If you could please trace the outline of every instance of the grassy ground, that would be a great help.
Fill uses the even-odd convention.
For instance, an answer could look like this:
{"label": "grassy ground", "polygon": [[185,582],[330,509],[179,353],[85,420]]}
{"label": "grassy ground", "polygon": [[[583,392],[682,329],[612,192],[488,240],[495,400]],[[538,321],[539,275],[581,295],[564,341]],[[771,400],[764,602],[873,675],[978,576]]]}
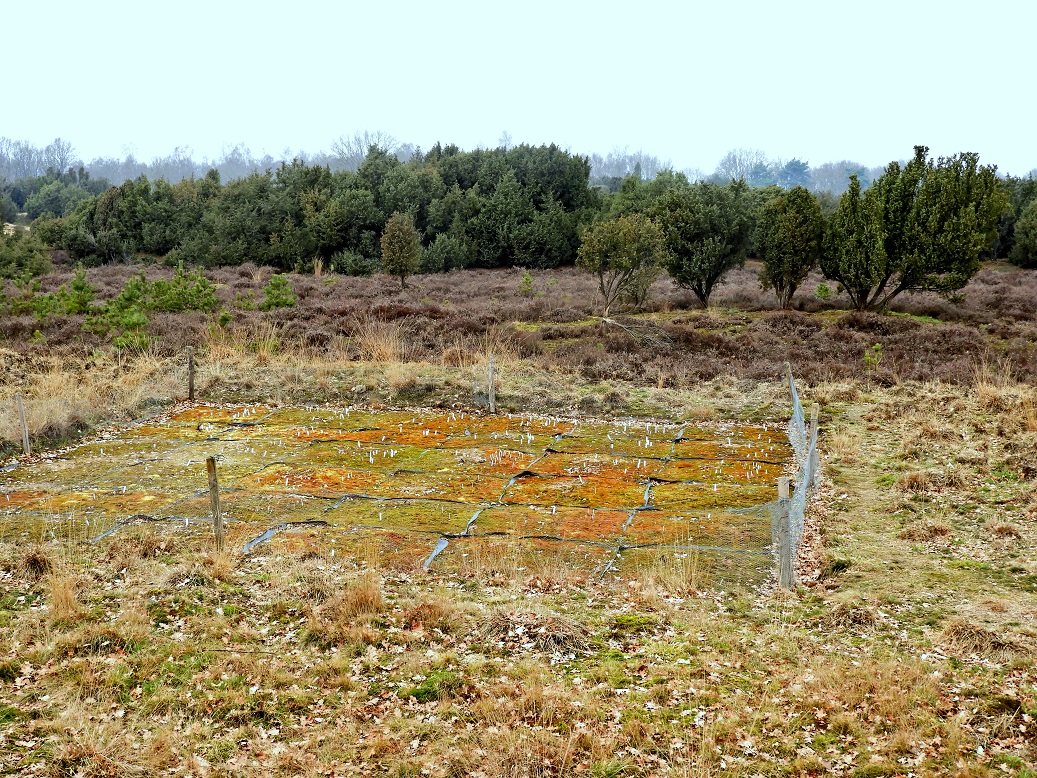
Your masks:
{"label": "grassy ground", "polygon": [[[452,775],[519,776],[758,775],[1037,775],[1037,392],[989,364],[976,364],[960,383],[904,380],[858,355],[860,375],[802,386],[803,400],[822,403],[822,476],[795,592],[742,587],[716,589],[695,559],[655,560],[632,575],[598,577],[559,557],[515,557],[505,545],[487,544],[427,574],[368,545],[334,556],[317,532],[286,534],[251,557],[215,553],[211,537],[199,530],[139,528],[93,546],[58,521],[36,543],[0,545],[0,775]],[[501,367],[498,397],[504,408],[677,418],[779,418],[789,409],[778,380],[722,377],[675,386],[655,378],[599,381],[578,365],[553,365],[493,327],[468,335],[466,347],[434,359],[401,352],[400,328],[376,321],[336,353],[285,347],[285,332],[210,338],[203,349],[198,378],[202,400],[469,405],[490,350]],[[28,395],[34,435],[56,439],[101,420],[132,417],[184,395],[185,372],[179,359],[156,352],[121,359],[98,351],[58,363],[20,347],[7,351],[5,396],[18,387]],[[911,322],[930,334],[947,323]],[[710,314],[729,324],[743,314]]]}

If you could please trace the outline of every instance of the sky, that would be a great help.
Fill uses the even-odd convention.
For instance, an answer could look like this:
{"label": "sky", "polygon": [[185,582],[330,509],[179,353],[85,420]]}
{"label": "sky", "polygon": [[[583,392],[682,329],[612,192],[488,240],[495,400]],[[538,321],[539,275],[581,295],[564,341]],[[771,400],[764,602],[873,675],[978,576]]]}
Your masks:
{"label": "sky", "polygon": [[12,0],[0,13],[0,31],[8,83],[0,110],[0,136],[45,145],[60,136],[84,159],[133,155],[144,162],[186,147],[196,159],[218,157],[227,148],[243,143],[257,156],[329,151],[335,139],[375,130],[426,149],[434,143],[496,147],[506,131],[514,143],[553,143],[581,154],[642,150],[684,169],[711,171],[731,148],[760,149],[771,159],[799,158],[814,165],[848,158],[871,167],[911,157],[913,145],[929,145],[933,157],[971,150],[1003,172],[1022,175],[1037,167],[1037,102],[1033,98],[1033,32],[1037,27],[1037,3],[1027,0],[978,3],[958,0],[871,0],[861,3],[739,0],[629,1],[411,2],[179,0],[175,2],[51,0],[46,3]]}

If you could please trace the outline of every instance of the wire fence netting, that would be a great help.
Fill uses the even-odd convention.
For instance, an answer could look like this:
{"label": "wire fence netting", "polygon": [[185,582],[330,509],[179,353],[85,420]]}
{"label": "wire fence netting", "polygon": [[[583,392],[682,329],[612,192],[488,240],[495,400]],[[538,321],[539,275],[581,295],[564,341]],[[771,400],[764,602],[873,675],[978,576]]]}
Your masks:
{"label": "wire fence netting", "polygon": [[[277,554],[307,548],[330,554],[350,554],[386,565],[415,568],[528,570],[530,575],[557,563],[597,574],[654,570],[701,588],[730,583],[760,584],[771,575],[775,514],[775,484],[793,459],[800,463],[800,484],[807,483],[814,437],[801,458],[795,435],[807,436],[795,393],[792,425],[709,422],[681,425],[639,421],[599,421],[525,415],[484,415],[455,411],[193,406],[116,431],[70,449],[36,457],[0,473],[0,532],[6,541],[55,539],[100,542],[144,524],[154,531],[204,533],[211,520],[206,458],[217,459],[221,506],[231,540],[242,554]],[[795,490],[793,515],[805,489]]]}

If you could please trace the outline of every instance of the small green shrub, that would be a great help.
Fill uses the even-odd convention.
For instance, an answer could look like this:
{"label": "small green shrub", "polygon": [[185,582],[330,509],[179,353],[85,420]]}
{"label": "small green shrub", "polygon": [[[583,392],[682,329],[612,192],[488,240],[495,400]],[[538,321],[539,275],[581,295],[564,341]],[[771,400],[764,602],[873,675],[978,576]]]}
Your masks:
{"label": "small green shrub", "polygon": [[348,276],[365,277],[370,276],[378,270],[378,262],[359,253],[347,250],[343,250],[332,256],[332,268],[334,272],[338,272]]}
{"label": "small green shrub", "polygon": [[260,310],[267,311],[279,308],[287,308],[295,306],[297,299],[287,277],[282,274],[273,275],[264,288],[264,299],[260,306]]}
{"label": "small green shrub", "polygon": [[188,310],[209,312],[216,309],[219,303],[215,295],[215,286],[198,271],[185,273],[183,264],[179,263],[171,280],[160,279],[154,282],[148,292],[147,308],[155,310],[169,312],[190,311]]}
{"label": "small green shrub", "polygon": [[422,266],[435,268],[437,272],[466,267],[474,262],[476,258],[474,248],[466,241],[448,234],[439,234],[423,252]]}
{"label": "small green shrub", "polygon": [[31,277],[41,275],[49,270],[50,266],[49,256],[43,243],[31,233],[20,230],[11,235],[0,234],[0,278],[20,278],[27,275]]}
{"label": "small green shrub", "polygon": [[865,351],[863,361],[866,368],[869,372],[877,368],[881,363],[883,356],[883,347],[881,343],[875,343]]}
{"label": "small green shrub", "polygon": [[91,304],[96,296],[96,289],[87,281],[85,270],[80,265],[72,279],[60,289],[57,295],[62,312],[69,315],[86,314],[90,312],[92,308]]}
{"label": "small green shrub", "polygon": [[826,283],[819,283],[815,291],[815,296],[822,301],[828,301],[833,295],[833,291]]}
{"label": "small green shrub", "polygon": [[248,311],[257,310],[257,305],[254,292],[251,290],[244,292],[237,292],[235,298],[234,304],[238,309]]}
{"label": "small green shrub", "polygon": [[518,286],[518,293],[526,297],[532,297],[535,291],[532,276],[528,270],[524,270]]}
{"label": "small green shrub", "polygon": [[21,714],[18,709],[6,704],[0,703],[0,724],[7,724],[15,721],[19,719]]}

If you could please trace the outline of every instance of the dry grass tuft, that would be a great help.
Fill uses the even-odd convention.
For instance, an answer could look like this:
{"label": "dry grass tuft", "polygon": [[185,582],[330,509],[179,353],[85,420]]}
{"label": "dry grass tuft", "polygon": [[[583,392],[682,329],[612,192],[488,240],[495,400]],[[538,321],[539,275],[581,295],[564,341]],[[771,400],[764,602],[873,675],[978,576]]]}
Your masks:
{"label": "dry grass tuft", "polygon": [[129,763],[123,748],[113,743],[98,743],[92,738],[79,738],[63,743],[56,751],[53,767],[57,770],[55,774],[73,776],[84,778],[117,778],[147,774],[148,770],[143,767]]}
{"label": "dry grass tuft", "polygon": [[206,555],[202,561],[202,565],[205,572],[212,582],[228,583],[232,581],[235,566],[239,560],[234,554],[225,551],[223,552],[214,552]]}
{"label": "dry grass tuft", "polygon": [[896,487],[902,491],[915,493],[928,491],[934,487],[933,481],[929,473],[918,471],[915,471],[902,474],[897,480]]}
{"label": "dry grass tuft", "polygon": [[55,564],[48,552],[43,546],[37,544],[29,547],[22,555],[19,561],[18,569],[22,576],[30,582],[34,584],[55,570]]}
{"label": "dry grass tuft", "polygon": [[369,317],[358,317],[350,328],[350,333],[362,360],[374,362],[404,362],[409,354],[408,337],[404,326],[399,320],[385,321]]}
{"label": "dry grass tuft", "polygon": [[1027,432],[1037,432],[1037,405],[1031,396],[1026,396],[1021,403],[1021,409],[1024,426]]}
{"label": "dry grass tuft", "polygon": [[516,643],[521,647],[533,646],[542,651],[571,653],[586,651],[589,647],[589,630],[580,623],[551,611],[509,610],[497,609],[489,616],[479,629],[479,633],[483,639],[501,643]]}
{"label": "dry grass tuft", "polygon": [[1018,643],[986,628],[971,624],[961,619],[956,619],[949,623],[943,631],[941,636],[945,644],[957,651],[967,654],[975,654],[1002,660],[1010,659],[1018,655],[1027,653],[1027,649]]}
{"label": "dry grass tuft", "polygon": [[47,578],[47,590],[49,606],[49,621],[53,624],[72,624],[79,620],[83,613],[79,600],[79,594],[83,584],[82,580],[75,576],[59,573],[52,573]]}
{"label": "dry grass tuft", "polygon": [[349,584],[344,592],[331,600],[328,609],[341,617],[348,618],[382,613],[386,608],[379,577],[373,573],[368,573]]}
{"label": "dry grass tuft", "polygon": [[1022,534],[1016,526],[1006,522],[991,522],[987,527],[988,531],[997,538],[1006,539],[1021,539]]}
{"label": "dry grass tuft", "polygon": [[326,602],[334,596],[336,589],[334,584],[326,574],[316,571],[304,571],[297,576],[297,580],[301,588],[302,597],[318,605]]}
{"label": "dry grass tuft", "polygon": [[952,530],[944,524],[934,523],[923,523],[919,524],[914,524],[901,531],[898,535],[898,539],[920,542],[927,542],[935,540],[938,538],[949,538],[952,534]]}
{"label": "dry grass tuft", "polygon": [[192,586],[214,586],[221,582],[230,582],[235,562],[233,557],[228,554],[210,554],[201,561],[186,562],[171,569],[164,577],[162,584],[165,588]]}
{"label": "dry grass tuft", "polygon": [[874,611],[865,607],[855,604],[840,603],[829,613],[824,616],[821,620],[822,625],[831,628],[843,628],[874,629],[880,621]]}
{"label": "dry grass tuft", "polygon": [[113,539],[106,550],[104,557],[105,561],[110,562],[116,570],[128,569],[141,560],[152,559],[162,554],[174,554],[178,546],[172,537],[161,537],[153,533],[146,533],[138,535],[122,535]]}
{"label": "dry grass tuft", "polygon": [[1010,363],[1004,362],[994,365],[984,360],[974,371],[973,378],[974,393],[982,407],[988,410],[999,412],[1004,412],[1016,409],[1020,404],[1023,388],[1015,381]]}
{"label": "dry grass tuft", "polygon": [[498,366],[513,364],[521,358],[521,348],[513,331],[503,325],[495,325],[478,334],[468,335],[455,335],[453,342],[445,345],[441,355],[441,360],[444,365],[465,369],[477,369],[484,371],[491,355]]}
{"label": "dry grass tuft", "polygon": [[55,644],[55,651],[58,655],[73,656],[102,655],[117,653],[134,653],[143,642],[143,634],[138,630],[137,625],[120,623],[114,625],[93,623],[84,625],[77,630],[61,637]]}
{"label": "dry grass tuft", "polygon": [[382,633],[371,625],[375,617],[384,612],[387,608],[379,578],[372,572],[350,583],[345,590],[333,596],[310,613],[305,636],[306,642],[325,648],[336,646],[364,644],[370,645],[379,642]]}
{"label": "dry grass tuft", "polygon": [[825,436],[825,448],[830,457],[837,463],[851,464],[856,462],[860,452],[861,440],[859,435],[846,431],[837,431]]}
{"label": "dry grass tuft", "polygon": [[423,601],[405,612],[403,619],[407,628],[413,631],[435,629],[445,633],[449,633],[457,629],[462,625],[458,609],[454,603],[448,600],[438,598]]}

